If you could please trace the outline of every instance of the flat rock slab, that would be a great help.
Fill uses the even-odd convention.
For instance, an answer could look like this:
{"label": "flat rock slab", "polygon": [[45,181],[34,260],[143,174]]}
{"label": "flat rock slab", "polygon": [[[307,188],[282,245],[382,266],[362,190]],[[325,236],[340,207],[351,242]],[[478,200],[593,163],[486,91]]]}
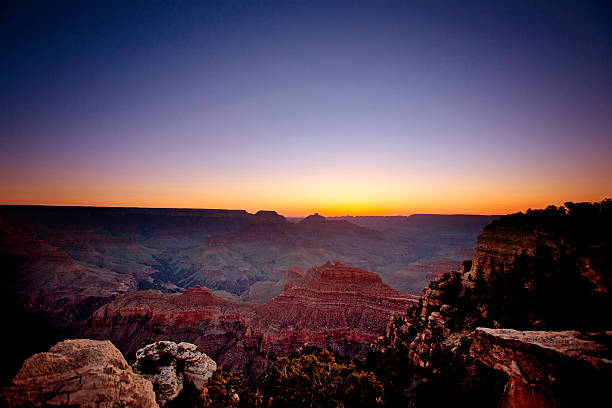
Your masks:
{"label": "flat rock slab", "polygon": [[507,407],[520,406],[526,407],[537,406],[563,407],[597,401],[602,398],[609,399],[609,388],[612,383],[612,361],[611,357],[612,331],[600,333],[583,333],[576,331],[521,331],[506,329],[477,328],[474,333],[470,354],[485,364],[508,374],[509,378],[502,404]]}

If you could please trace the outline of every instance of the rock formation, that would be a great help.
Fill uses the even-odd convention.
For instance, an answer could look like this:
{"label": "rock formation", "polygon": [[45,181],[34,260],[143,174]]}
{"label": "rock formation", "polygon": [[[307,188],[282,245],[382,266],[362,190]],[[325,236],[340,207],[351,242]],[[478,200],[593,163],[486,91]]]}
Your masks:
{"label": "rock formation", "polygon": [[416,297],[399,292],[384,284],[378,275],[339,263],[328,264],[306,271],[296,268],[289,271],[285,288],[281,294],[265,304],[257,304],[233,301],[219,297],[206,288],[191,288],[181,294],[164,294],[154,291],[135,292],[121,296],[95,313],[81,334],[90,338],[111,339],[130,358],[144,345],[160,340],[187,341],[198,345],[224,369],[241,369],[257,378],[277,357],[289,354],[304,344],[333,347],[347,354],[364,356],[369,348],[369,343],[381,335],[390,316],[402,314],[416,302]]}
{"label": "rock formation", "polygon": [[50,348],[48,352],[36,354],[26,360],[21,369],[9,385],[3,389],[0,401],[2,406],[27,407],[73,406],[86,407],[110,407],[124,406],[150,408],[158,406],[155,400],[152,384],[139,375],[133,372],[120,352],[108,341],[99,341],[80,339],[63,341]]}
{"label": "rock formation", "polygon": [[[527,330],[560,330],[605,331],[612,327],[610,290],[612,286],[612,234],[612,202],[605,200],[601,203],[585,204],[566,203],[568,210],[555,207],[502,217],[485,228],[478,240],[473,259],[465,262],[462,269],[445,275],[430,283],[418,305],[405,316],[392,319],[382,337],[374,345],[369,361],[378,374],[389,383],[387,398],[396,398],[400,403],[422,405],[468,404],[494,407],[500,400],[506,379],[502,373],[483,363],[480,356],[495,352],[493,344],[483,345],[477,360],[469,350],[474,339],[472,333],[479,326]],[[552,366],[541,363],[539,376],[552,375]],[[588,345],[583,348],[576,346],[575,353],[588,356],[591,350]],[[511,380],[508,387],[519,393],[527,389],[517,387],[518,381]],[[436,393],[431,390],[445,388],[445,393]],[[484,331],[476,339],[485,341]],[[570,396],[566,395],[561,400],[567,402]],[[540,347],[530,343],[526,348]],[[530,355],[536,359],[538,353]],[[502,336],[498,333],[498,343]]]}
{"label": "rock formation", "polygon": [[190,386],[197,391],[201,392],[217,367],[216,363],[210,358],[196,345],[184,342],[178,343],[167,341],[161,341],[148,345],[136,352],[136,361],[133,366],[135,372],[139,373],[146,379],[152,382],[158,404],[162,406],[176,398],[185,386]]}
{"label": "rock formation", "polygon": [[519,407],[558,407],[597,406],[609,399],[609,387],[612,382],[612,332],[587,334],[574,331],[551,332],[547,331],[519,331],[507,329],[496,329],[478,328],[474,333],[474,339],[470,351],[471,355],[487,365],[508,374],[508,379],[500,405],[502,408]]}

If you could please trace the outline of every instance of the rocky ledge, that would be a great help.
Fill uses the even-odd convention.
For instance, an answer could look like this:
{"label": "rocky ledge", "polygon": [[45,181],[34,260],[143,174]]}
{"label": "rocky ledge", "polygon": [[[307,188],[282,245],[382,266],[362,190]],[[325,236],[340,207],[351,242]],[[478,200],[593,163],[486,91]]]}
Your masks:
{"label": "rocky ledge", "polygon": [[477,328],[474,333],[470,354],[488,366],[506,373],[509,378],[505,388],[500,407],[543,407],[598,406],[602,401],[609,400],[609,387],[612,382],[612,331],[597,334],[574,331],[521,331],[506,329]]}
{"label": "rocky ledge", "polygon": [[117,348],[110,341],[99,341],[79,339],[63,341],[50,348],[48,352],[38,353],[27,359],[18,373],[9,385],[3,389],[0,399],[0,406],[33,407],[70,406],[111,408],[120,406],[139,407],[157,407],[152,384],[133,371]]}
{"label": "rocky ledge", "polygon": [[216,363],[197,346],[187,342],[176,343],[168,341],[160,341],[149,345],[137,351],[136,356],[137,360],[134,364],[134,370],[148,380],[152,382],[158,402],[161,406],[175,399],[185,387],[191,387],[198,392],[202,392],[207,382],[217,367]]}

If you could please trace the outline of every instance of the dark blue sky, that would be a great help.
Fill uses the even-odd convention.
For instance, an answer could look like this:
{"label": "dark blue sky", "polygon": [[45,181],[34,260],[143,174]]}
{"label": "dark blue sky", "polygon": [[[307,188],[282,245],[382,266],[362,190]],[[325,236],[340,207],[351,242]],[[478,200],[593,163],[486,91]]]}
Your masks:
{"label": "dark blue sky", "polygon": [[612,194],[612,2],[542,1],[516,2],[229,2],[26,2],[3,2],[0,18],[0,202],[199,207],[272,208],[291,215],[320,210],[328,213],[501,212],[566,200],[596,200]]}

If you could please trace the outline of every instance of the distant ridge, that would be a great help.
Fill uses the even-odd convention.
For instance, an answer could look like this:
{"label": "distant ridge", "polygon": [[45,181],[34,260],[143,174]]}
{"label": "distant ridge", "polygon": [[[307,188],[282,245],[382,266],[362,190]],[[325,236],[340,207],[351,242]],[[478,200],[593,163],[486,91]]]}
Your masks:
{"label": "distant ridge", "polygon": [[431,227],[454,230],[457,229],[467,228],[471,231],[476,230],[476,232],[480,231],[484,226],[500,216],[496,215],[447,214],[414,214],[407,216],[354,216],[328,217],[329,220],[342,220],[350,222],[360,226],[382,231],[400,227],[413,228]]}

